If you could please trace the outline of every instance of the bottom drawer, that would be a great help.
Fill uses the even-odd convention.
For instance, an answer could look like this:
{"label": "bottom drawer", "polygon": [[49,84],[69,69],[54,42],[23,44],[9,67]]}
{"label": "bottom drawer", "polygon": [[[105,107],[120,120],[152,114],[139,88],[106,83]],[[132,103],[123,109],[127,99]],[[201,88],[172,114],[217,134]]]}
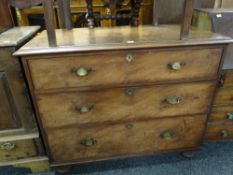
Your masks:
{"label": "bottom drawer", "polygon": [[19,140],[15,141],[5,142],[0,142],[0,164],[3,163],[11,161],[13,161],[28,158],[36,156],[40,155],[39,154],[39,152],[37,144],[35,140]]}
{"label": "bottom drawer", "polygon": [[201,136],[202,136],[206,120],[206,115],[200,115],[196,116],[182,117],[144,121],[139,121],[128,123],[109,125],[98,125],[93,128],[71,128],[56,130],[51,130],[47,133],[49,146],[53,161],[53,165],[65,163],[74,163],[98,160],[131,155],[155,153],[156,152],[199,147]]}
{"label": "bottom drawer", "polygon": [[213,125],[209,124],[209,125],[206,132],[205,139],[208,141],[226,140],[233,139],[233,125]]}

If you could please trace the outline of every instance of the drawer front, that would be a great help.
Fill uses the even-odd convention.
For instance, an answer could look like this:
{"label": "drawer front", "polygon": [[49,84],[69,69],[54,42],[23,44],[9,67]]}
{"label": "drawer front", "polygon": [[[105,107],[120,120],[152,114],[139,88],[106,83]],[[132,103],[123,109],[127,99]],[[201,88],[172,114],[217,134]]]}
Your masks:
{"label": "drawer front", "polygon": [[214,140],[212,141],[221,140],[226,140],[233,139],[233,125],[212,125],[210,123],[206,132],[205,138],[207,139],[205,140],[211,140],[209,141]]}
{"label": "drawer front", "polygon": [[54,130],[50,130],[48,133],[48,139],[50,150],[52,154],[53,160],[55,163],[70,162],[79,162],[93,160],[103,159],[111,157],[125,156],[130,155],[148,153],[153,153],[163,151],[198,147],[204,128],[204,124],[206,121],[206,116],[194,116],[190,117],[182,117],[156,120],[139,122],[125,123],[105,126],[99,125],[94,128],[81,129],[77,127],[72,129]]}
{"label": "drawer front", "polygon": [[1,142],[0,143],[0,164],[2,161],[2,163],[10,161],[18,160],[21,159],[28,158],[36,156],[38,156],[38,152],[35,140],[17,140],[19,141]]}
{"label": "drawer front", "polygon": [[138,52],[134,51],[130,52],[115,52],[100,54],[97,53],[93,55],[88,54],[78,55],[72,55],[68,56],[64,55],[57,55],[57,57],[40,59],[40,58],[29,59],[28,63],[32,78],[34,87],[37,90],[41,90],[61,88],[83,87],[90,86],[98,86],[134,83],[150,83],[183,80],[200,79],[213,78],[216,76],[222,52],[222,48],[215,48],[213,49],[179,49],[171,51],[163,51],[151,50]]}
{"label": "drawer front", "polygon": [[211,112],[210,120],[208,121],[212,122],[225,123],[232,123],[233,125],[233,106],[221,106],[219,107],[213,107],[212,114]]}
{"label": "drawer front", "polygon": [[219,88],[217,93],[216,96],[214,104],[214,105],[218,106],[216,105],[233,105],[233,88]]}
{"label": "drawer front", "polygon": [[37,95],[37,101],[44,127],[55,127],[74,124],[100,123],[110,121],[138,119],[165,117],[180,115],[207,113],[215,86],[215,83],[210,82],[206,83],[200,83],[158,86],[131,88],[120,88],[96,91],[75,92],[55,94]]}

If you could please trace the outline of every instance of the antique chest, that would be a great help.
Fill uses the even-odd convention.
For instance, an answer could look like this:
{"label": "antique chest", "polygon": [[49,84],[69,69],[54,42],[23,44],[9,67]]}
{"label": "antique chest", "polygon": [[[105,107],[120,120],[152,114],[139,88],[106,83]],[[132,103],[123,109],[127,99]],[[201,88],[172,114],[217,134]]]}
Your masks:
{"label": "antique chest", "polygon": [[[214,106],[210,116],[210,120],[206,134],[206,140],[224,140],[233,139],[233,46],[232,44],[228,46],[227,53],[226,51],[225,55],[224,63],[222,68],[221,77],[219,84],[219,89],[218,87],[216,98],[214,102]],[[233,38],[233,9],[196,9],[194,13],[194,17],[193,24],[200,29],[211,31],[227,35]]]}
{"label": "antique chest", "polygon": [[[44,155],[44,149],[39,138],[39,133],[34,114],[27,89],[25,79],[24,79],[22,67],[18,58],[12,56],[13,52],[16,50],[35,35],[39,29],[39,27],[35,26],[33,27],[14,27],[0,34],[0,166],[5,166],[10,165],[28,167],[35,171],[44,171],[48,170],[48,165],[46,166],[47,159]],[[35,165],[39,165],[36,168]]]}
{"label": "antique chest", "polygon": [[46,32],[42,32],[14,54],[21,57],[33,100],[44,141],[49,155],[51,166],[69,165],[79,163],[163,152],[193,150],[199,147],[206,129],[207,121],[214,98],[216,87],[219,80],[222,61],[226,46],[233,41],[229,38],[209,32],[203,32],[191,30],[189,40],[179,40],[180,26],[166,26],[162,25],[158,27],[146,26],[136,28],[128,27],[62,30],[56,30],[57,41],[58,45],[54,47],[49,47]]}

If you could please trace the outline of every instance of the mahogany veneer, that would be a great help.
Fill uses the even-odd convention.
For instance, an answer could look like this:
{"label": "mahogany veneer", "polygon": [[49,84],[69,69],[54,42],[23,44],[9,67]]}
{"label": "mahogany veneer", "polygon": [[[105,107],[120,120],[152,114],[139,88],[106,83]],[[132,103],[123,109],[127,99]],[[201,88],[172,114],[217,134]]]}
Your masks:
{"label": "mahogany veneer", "polygon": [[145,26],[137,28],[126,27],[106,28],[61,30],[56,31],[58,47],[49,47],[46,32],[43,32],[14,54],[20,56],[23,63],[40,126],[52,166],[56,166],[139,155],[172,151],[182,151],[196,149],[200,146],[207,125],[207,121],[214,98],[215,91],[220,77],[220,70],[225,49],[229,42],[233,42],[230,38],[208,32],[191,30],[189,40],[179,40],[180,27],[174,26],[162,26],[156,27]]}

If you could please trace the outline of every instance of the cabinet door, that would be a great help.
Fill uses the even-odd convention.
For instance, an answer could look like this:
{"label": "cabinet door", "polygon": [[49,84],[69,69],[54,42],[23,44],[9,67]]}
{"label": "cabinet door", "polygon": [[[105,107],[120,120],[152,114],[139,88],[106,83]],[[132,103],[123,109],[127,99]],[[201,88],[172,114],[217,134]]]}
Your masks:
{"label": "cabinet door", "polygon": [[10,89],[8,83],[7,78],[5,72],[0,72],[0,130],[11,129],[17,128],[18,127],[17,118],[17,113]]}

